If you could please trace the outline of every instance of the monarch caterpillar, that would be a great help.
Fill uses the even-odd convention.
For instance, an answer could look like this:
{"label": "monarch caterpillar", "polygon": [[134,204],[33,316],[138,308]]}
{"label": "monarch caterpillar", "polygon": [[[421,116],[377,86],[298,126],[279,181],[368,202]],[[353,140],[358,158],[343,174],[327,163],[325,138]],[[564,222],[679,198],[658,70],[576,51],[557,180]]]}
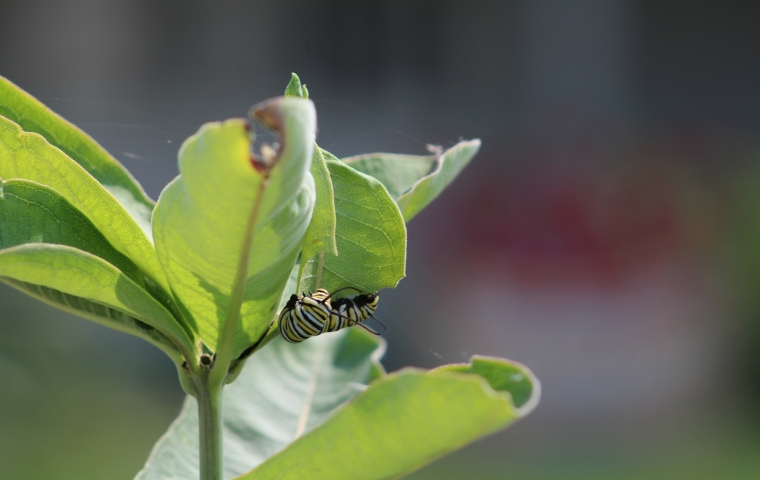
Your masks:
{"label": "monarch caterpillar", "polygon": [[376,333],[360,323],[372,317],[384,327],[386,326],[373,315],[379,302],[379,295],[375,293],[357,295],[353,299],[343,298],[336,300],[332,305],[330,321],[328,331],[335,331],[358,324],[373,333]]}
{"label": "monarch caterpillar", "polygon": [[290,343],[299,343],[309,338],[327,332],[332,332],[358,324],[372,333],[378,334],[360,323],[371,317],[375,318],[373,314],[380,298],[377,294],[361,294],[352,299],[344,298],[337,300],[333,306],[330,301],[330,297],[341,290],[354,287],[346,287],[330,294],[324,289],[320,288],[315,293],[303,294],[299,297],[293,294],[288,301],[279,316],[279,329],[282,336]]}

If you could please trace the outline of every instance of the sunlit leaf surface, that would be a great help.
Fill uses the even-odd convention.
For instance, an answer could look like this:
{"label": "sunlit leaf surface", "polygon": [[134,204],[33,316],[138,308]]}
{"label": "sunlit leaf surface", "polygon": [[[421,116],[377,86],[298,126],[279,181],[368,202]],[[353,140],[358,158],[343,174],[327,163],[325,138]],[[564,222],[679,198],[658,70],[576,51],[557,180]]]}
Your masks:
{"label": "sunlit leaf surface", "polygon": [[236,337],[234,355],[238,355],[262,336],[271,323],[301,246],[304,233],[309,223],[315,199],[313,178],[309,172],[316,122],[313,104],[307,100],[292,98],[278,98],[262,107],[278,126],[283,145],[282,151],[265,188],[260,188],[265,174],[251,164],[249,136],[244,119],[207,124],[183,144],[179,154],[180,175],[163,192],[155,209],[153,222],[156,250],[172,286],[193,326],[210,349],[215,350],[230,298],[246,228],[257,195],[263,194],[256,224],[241,315],[241,324]]}
{"label": "sunlit leaf surface", "polygon": [[405,369],[377,380],[366,390],[322,425],[241,478],[251,480],[321,478],[339,480],[375,480],[397,478],[411,472],[456,449],[483,436],[504,428],[531,411],[538,402],[540,387],[528,368],[504,360],[476,357],[471,365],[446,367],[428,372],[415,369]]}
{"label": "sunlit leaf surface", "polygon": [[[321,286],[331,291],[350,286],[369,293],[383,288],[394,287],[405,274],[406,250],[406,228],[398,208],[384,186],[378,180],[357,171],[338,161],[328,159],[327,163],[333,183],[337,224],[336,234],[338,255],[325,254]],[[317,258],[311,258],[304,266],[300,287],[302,291],[314,290],[319,265]],[[347,290],[344,295],[353,293]]]}

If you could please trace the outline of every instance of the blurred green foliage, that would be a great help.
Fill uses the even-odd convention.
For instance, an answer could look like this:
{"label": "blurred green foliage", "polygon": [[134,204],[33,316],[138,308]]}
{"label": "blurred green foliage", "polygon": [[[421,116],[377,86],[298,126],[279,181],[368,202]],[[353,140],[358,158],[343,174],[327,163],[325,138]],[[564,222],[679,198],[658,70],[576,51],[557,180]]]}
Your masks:
{"label": "blurred green foliage", "polygon": [[5,384],[0,393],[0,479],[75,479],[79,480],[130,479],[142,465],[152,446],[179,410],[183,394],[176,380],[176,370],[165,355],[142,340],[90,323],[46,305],[4,285],[0,285],[0,303],[4,307],[0,325],[4,333],[0,338],[0,374]]}

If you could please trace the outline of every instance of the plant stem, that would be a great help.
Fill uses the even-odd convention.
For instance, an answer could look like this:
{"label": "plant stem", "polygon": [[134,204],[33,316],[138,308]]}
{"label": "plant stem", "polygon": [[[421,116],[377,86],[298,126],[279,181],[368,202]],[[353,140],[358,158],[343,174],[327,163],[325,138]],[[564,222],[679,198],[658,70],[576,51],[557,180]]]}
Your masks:
{"label": "plant stem", "polygon": [[214,386],[209,383],[209,375],[205,374],[197,380],[196,397],[198,405],[200,436],[200,480],[223,480],[222,415],[222,386]]}

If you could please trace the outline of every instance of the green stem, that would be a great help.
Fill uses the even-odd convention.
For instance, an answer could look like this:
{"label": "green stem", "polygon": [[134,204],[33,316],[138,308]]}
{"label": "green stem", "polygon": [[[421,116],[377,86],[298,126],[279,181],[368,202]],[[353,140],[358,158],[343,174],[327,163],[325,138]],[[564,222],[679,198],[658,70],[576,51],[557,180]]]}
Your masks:
{"label": "green stem", "polygon": [[196,397],[198,405],[200,436],[200,480],[223,480],[222,415],[222,386],[214,387],[208,383],[209,375],[204,375],[197,380]]}

